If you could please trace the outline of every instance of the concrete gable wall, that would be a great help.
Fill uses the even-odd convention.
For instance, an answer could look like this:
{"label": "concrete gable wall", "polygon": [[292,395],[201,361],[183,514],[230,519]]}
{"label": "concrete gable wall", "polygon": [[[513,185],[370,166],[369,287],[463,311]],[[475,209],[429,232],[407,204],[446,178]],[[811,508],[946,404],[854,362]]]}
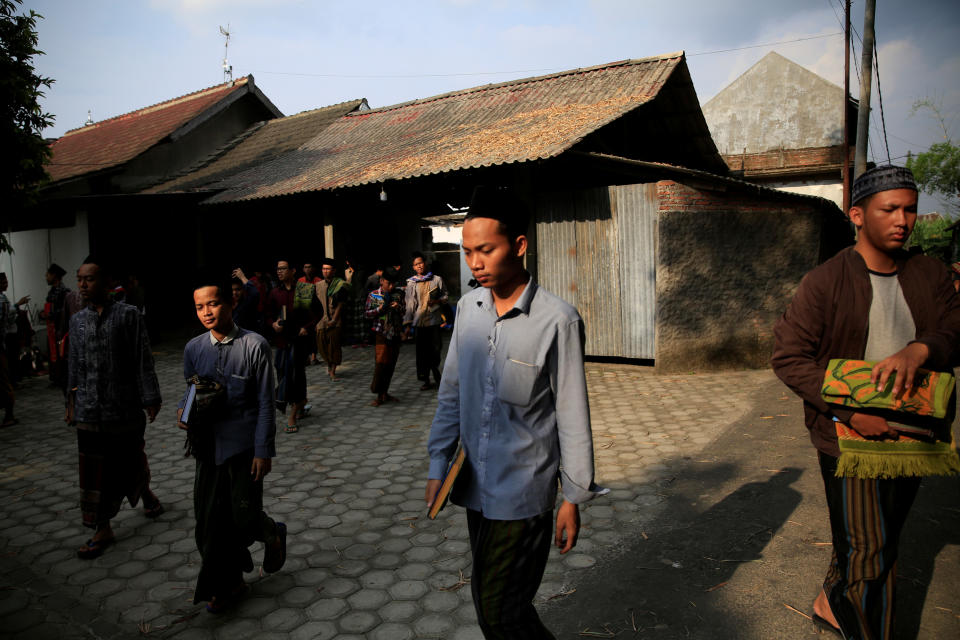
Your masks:
{"label": "concrete gable wall", "polygon": [[759,153],[781,148],[798,149],[842,144],[842,128],[844,100],[843,89],[776,53],[770,53],[703,106],[703,112],[714,140],[721,154]]}

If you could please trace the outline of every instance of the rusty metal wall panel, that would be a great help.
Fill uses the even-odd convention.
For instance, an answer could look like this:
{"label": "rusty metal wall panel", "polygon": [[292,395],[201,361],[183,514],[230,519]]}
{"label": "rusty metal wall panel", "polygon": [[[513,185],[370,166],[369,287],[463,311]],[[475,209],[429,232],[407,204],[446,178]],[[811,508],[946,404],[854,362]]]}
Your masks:
{"label": "rusty metal wall panel", "polygon": [[619,285],[619,261],[617,255],[617,224],[612,212],[608,188],[598,188],[576,192],[575,203],[577,218],[577,286],[580,303],[578,309],[584,320],[586,337],[586,352],[591,355],[606,356],[622,356],[621,315]]}
{"label": "rusty metal wall panel", "polygon": [[576,285],[577,281],[576,272],[576,218],[570,194],[543,194],[537,206],[537,242],[538,246],[537,259],[540,284],[550,291],[576,307],[580,306]]}
{"label": "rusty metal wall panel", "polygon": [[577,307],[584,320],[587,355],[653,359],[655,352],[656,185],[630,185],[542,195],[537,210],[537,228],[539,281],[545,287]]}
{"label": "rusty metal wall panel", "polygon": [[619,224],[618,253],[620,259],[619,296],[621,303],[622,349],[624,357],[653,359],[655,355],[656,269],[656,229],[658,205],[656,183],[610,187],[610,197]]}

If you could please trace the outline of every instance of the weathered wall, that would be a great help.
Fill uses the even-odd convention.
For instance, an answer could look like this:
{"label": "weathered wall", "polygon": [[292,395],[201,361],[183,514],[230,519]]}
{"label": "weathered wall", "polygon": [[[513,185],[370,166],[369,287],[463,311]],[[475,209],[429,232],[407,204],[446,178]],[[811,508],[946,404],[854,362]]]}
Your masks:
{"label": "weathered wall", "polygon": [[824,210],[813,200],[810,205],[761,199],[749,194],[699,190],[670,181],[658,182],[659,200],[656,337],[656,368],[661,372],[766,367],[772,350],[772,326],[787,305],[803,275],[820,260]]}
{"label": "weathered wall", "polygon": [[842,144],[843,131],[842,126],[845,101],[842,88],[772,51],[703,106],[703,113],[720,154],[757,153],[779,148],[800,149]]}

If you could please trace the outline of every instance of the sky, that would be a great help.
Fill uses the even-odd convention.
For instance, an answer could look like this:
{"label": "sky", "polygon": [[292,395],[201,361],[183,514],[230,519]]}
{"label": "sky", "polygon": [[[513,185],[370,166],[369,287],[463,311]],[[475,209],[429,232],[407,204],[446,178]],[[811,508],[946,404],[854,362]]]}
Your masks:
{"label": "sky", "polygon": [[[38,72],[56,81],[41,103],[57,120],[43,135],[53,138],[84,124],[89,109],[95,122],[223,82],[224,39],[218,27],[230,27],[228,58],[235,78],[253,74],[256,84],[285,115],[364,97],[374,108],[476,86],[621,60],[684,50],[697,94],[703,104],[772,50],[841,86],[843,71],[842,0],[581,0],[453,0],[337,2],[322,0],[24,0],[21,9],[39,12],[39,48],[46,53],[34,60]],[[953,140],[960,138],[960,3],[956,0],[877,0],[876,29],[880,85],[890,158],[901,165],[908,151],[921,152],[945,136],[930,111],[910,112],[916,100],[928,98],[940,107]],[[885,164],[887,157],[874,78],[869,158]],[[864,0],[852,2],[851,22],[858,35],[863,32]],[[943,210],[935,198],[921,197],[920,212]],[[856,34],[851,62],[859,66],[862,47]],[[859,78],[851,69],[851,94],[859,98]]]}

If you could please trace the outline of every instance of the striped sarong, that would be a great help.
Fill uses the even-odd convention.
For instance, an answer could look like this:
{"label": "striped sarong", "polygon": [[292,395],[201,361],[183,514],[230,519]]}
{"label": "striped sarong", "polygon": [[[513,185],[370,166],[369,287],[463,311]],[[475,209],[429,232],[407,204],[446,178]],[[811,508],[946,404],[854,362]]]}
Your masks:
{"label": "striped sarong", "polygon": [[832,611],[846,637],[864,640],[885,640],[892,638],[895,600],[896,564],[900,534],[919,487],[920,478],[868,479],[836,476],[837,459],[819,452],[821,472],[825,488],[832,534],[833,554],[829,570],[823,585]]}

